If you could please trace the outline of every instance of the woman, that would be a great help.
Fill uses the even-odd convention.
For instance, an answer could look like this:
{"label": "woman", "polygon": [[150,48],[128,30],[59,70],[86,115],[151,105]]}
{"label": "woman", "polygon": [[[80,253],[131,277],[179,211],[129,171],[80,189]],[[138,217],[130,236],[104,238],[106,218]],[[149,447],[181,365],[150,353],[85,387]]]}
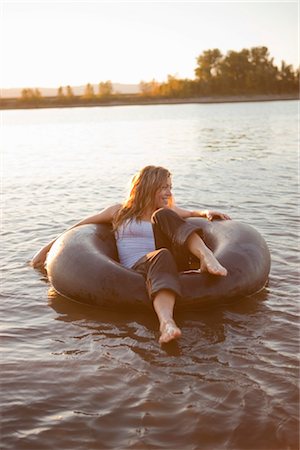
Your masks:
{"label": "woman", "polygon": [[[185,219],[191,217],[205,217],[209,220],[218,219],[229,220],[227,215],[214,211],[190,211],[176,206],[172,194],[171,175],[169,171],[162,167],[146,166],[133,177],[129,196],[124,203],[111,206],[98,213],[79,222],[74,227],[85,224],[112,223],[114,231],[121,265],[139,272],[145,277],[148,292],[159,321],[160,329],[160,343],[164,344],[180,337],[181,331],[174,321],[173,314],[176,297],[181,295],[178,271],[188,269],[191,259],[197,259],[200,270],[205,271],[217,276],[227,276],[227,271],[216,259],[213,254],[204,243],[201,237],[201,229]],[[44,266],[47,255],[56,238],[40,250],[32,259],[32,266],[37,269]]]}

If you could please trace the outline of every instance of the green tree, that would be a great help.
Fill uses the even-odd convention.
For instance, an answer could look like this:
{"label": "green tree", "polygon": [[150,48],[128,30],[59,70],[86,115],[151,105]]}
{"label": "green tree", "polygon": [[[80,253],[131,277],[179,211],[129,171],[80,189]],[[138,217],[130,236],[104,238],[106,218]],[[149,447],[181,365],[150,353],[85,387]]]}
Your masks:
{"label": "green tree", "polygon": [[288,65],[283,61],[282,60],[280,69],[278,71],[277,79],[280,92],[288,93],[291,92],[296,91],[297,85],[299,86],[299,82],[297,79],[297,72],[293,70],[293,69],[292,65]]}
{"label": "green tree", "polygon": [[274,59],[271,58],[267,46],[249,48],[238,51],[229,50],[224,57],[218,49],[208,50],[204,51],[197,59],[198,65],[195,70],[198,94],[252,94],[263,94],[276,93],[279,89],[295,89],[295,79],[297,78],[291,66],[283,65],[280,70],[274,65]]}
{"label": "green tree", "polygon": [[148,82],[141,81],[139,85],[140,90],[141,94],[142,95],[146,97],[154,97],[159,96],[161,92],[160,91],[161,84],[154,79],[152,81]]}
{"label": "green tree", "polygon": [[40,100],[42,97],[42,95],[39,89],[35,88],[37,89],[34,89],[33,93],[33,97],[38,100]]}
{"label": "green tree", "polygon": [[205,81],[210,81],[213,77],[217,77],[220,72],[220,64],[223,57],[219,49],[215,49],[211,50],[206,50],[197,58],[197,62],[198,66],[195,70],[195,74],[198,79]]}
{"label": "green tree", "polygon": [[112,82],[108,80],[109,81],[104,82],[100,82],[98,86],[98,96],[103,98],[107,98],[111,96],[113,92],[113,89]]}
{"label": "green tree", "polygon": [[57,91],[57,96],[59,99],[63,99],[65,97],[63,89],[64,88],[60,86]]}
{"label": "green tree", "polygon": [[246,93],[249,88],[250,83],[249,76],[251,65],[249,61],[249,50],[245,49],[239,52],[233,51],[229,51],[223,59],[219,76],[220,80],[221,92],[225,92],[237,94],[241,94]]}
{"label": "green tree", "polygon": [[66,88],[66,97],[68,101],[69,99],[69,101],[73,99],[74,98],[74,94],[72,89],[70,85],[69,84]]}
{"label": "green tree", "polygon": [[278,69],[274,64],[274,59],[270,57],[269,52],[267,47],[261,46],[263,47],[254,47],[250,49],[249,59],[251,66],[251,71],[249,74],[252,91],[256,91],[256,93],[262,93],[267,94],[276,91]]}
{"label": "green tree", "polygon": [[93,85],[92,85],[89,83],[88,83],[85,88],[83,96],[84,99],[91,99],[95,98],[95,95]]}
{"label": "green tree", "polygon": [[26,102],[33,103],[39,103],[42,99],[42,95],[39,89],[35,88],[35,89],[28,88],[24,88],[21,92],[21,100]]}
{"label": "green tree", "polygon": [[208,94],[212,93],[216,90],[218,82],[216,81],[219,79],[221,72],[221,65],[223,58],[222,54],[219,49],[205,50],[197,59],[197,63],[198,65],[195,70],[195,74],[197,79],[201,86],[200,90],[204,93]]}
{"label": "green tree", "polygon": [[28,101],[28,100],[30,97],[29,89],[25,88],[23,90],[22,88],[21,95],[21,100],[24,101]]}
{"label": "green tree", "polygon": [[172,75],[168,75],[167,82],[162,84],[160,88],[161,95],[168,97],[182,97],[184,94],[184,81]]}

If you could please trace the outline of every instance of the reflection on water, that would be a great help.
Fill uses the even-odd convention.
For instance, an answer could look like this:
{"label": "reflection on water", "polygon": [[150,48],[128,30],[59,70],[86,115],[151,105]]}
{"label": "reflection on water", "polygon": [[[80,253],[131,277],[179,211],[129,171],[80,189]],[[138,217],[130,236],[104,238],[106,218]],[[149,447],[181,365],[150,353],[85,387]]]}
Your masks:
{"label": "reflection on water", "polygon": [[[299,289],[297,211],[297,102],[273,102],[256,104],[192,105],[7,111],[3,113],[5,218],[2,251],[3,268],[2,313],[2,447],[6,450],[69,448],[96,449],[168,449],[293,450],[298,448],[298,307]],[[256,227],[268,242],[273,257],[269,286],[257,295],[224,305],[208,305],[197,311],[176,312],[177,320],[184,333],[179,343],[161,349],[158,344],[158,326],[155,316],[141,311],[109,311],[78,304],[56,294],[44,277],[27,266],[31,256],[40,246],[83,217],[123,198],[128,178],[144,164],[161,164],[171,169],[177,202],[188,207],[216,208]]]}
{"label": "reflection on water", "polygon": [[[150,343],[159,336],[158,325],[155,315],[145,314],[145,311],[122,311],[122,315],[118,311],[96,308],[78,303],[65,298],[56,293],[52,288],[48,291],[49,299],[49,306],[53,308],[57,314],[56,320],[72,323],[76,336],[72,336],[71,342],[73,346],[75,338],[80,340],[80,348],[84,348],[84,339],[96,341],[108,339],[116,334],[123,342],[125,337],[130,337],[128,344],[134,352],[140,347],[140,356],[145,343]],[[262,307],[262,302],[267,299],[267,291],[264,290],[254,296],[247,298],[241,299],[240,303],[235,301],[213,308],[206,306],[196,311],[176,311],[176,319],[181,328],[185,330],[185,334],[188,339],[188,345],[192,347],[197,355],[199,344],[202,349],[206,346],[210,348],[212,344],[225,342],[225,328],[227,320],[235,322],[238,329],[245,329],[254,334],[257,324],[253,323],[252,316],[258,321],[259,311],[264,318],[267,312],[266,308]],[[169,354],[175,350],[184,355],[184,339],[180,341],[180,346],[174,345],[162,347]],[[150,361],[148,352],[145,360]],[[67,352],[71,350],[63,350]]]}

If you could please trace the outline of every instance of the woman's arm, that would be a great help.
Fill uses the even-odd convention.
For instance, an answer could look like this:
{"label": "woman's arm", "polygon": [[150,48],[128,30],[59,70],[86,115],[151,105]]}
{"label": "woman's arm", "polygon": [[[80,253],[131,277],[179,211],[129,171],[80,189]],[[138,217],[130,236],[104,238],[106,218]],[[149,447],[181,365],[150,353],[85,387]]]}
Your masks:
{"label": "woman's arm", "polygon": [[223,213],[217,211],[207,210],[189,210],[182,208],[178,207],[174,203],[171,208],[181,217],[184,218],[195,217],[199,217],[206,218],[211,221],[215,219],[226,220],[230,220],[229,216]]}
{"label": "woman's arm", "polygon": [[[120,204],[108,207],[97,214],[88,217],[75,224],[75,225],[69,228],[68,230],[72,229],[80,225],[89,224],[111,223],[115,215],[118,211],[121,206]],[[43,268],[44,266],[47,255],[52,246],[57,239],[56,238],[40,249],[33,257],[31,261],[32,267],[37,268]]]}

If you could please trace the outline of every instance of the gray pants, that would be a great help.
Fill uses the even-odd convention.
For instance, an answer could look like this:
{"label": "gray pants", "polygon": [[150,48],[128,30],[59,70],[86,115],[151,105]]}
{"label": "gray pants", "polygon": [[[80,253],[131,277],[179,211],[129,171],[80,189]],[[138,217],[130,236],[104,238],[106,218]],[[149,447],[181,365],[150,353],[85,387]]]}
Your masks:
{"label": "gray pants", "polygon": [[195,232],[201,236],[201,228],[191,223],[186,221],[173,211],[169,209],[162,208],[156,211],[152,217],[152,222],[156,246],[156,250],[147,254],[138,260],[134,265],[132,269],[142,274],[145,278],[146,284],[150,299],[153,299],[158,292],[163,289],[172,290],[179,298],[181,295],[181,288],[179,280],[178,272],[190,269],[190,262],[193,257],[186,246],[186,242],[191,233]]}

